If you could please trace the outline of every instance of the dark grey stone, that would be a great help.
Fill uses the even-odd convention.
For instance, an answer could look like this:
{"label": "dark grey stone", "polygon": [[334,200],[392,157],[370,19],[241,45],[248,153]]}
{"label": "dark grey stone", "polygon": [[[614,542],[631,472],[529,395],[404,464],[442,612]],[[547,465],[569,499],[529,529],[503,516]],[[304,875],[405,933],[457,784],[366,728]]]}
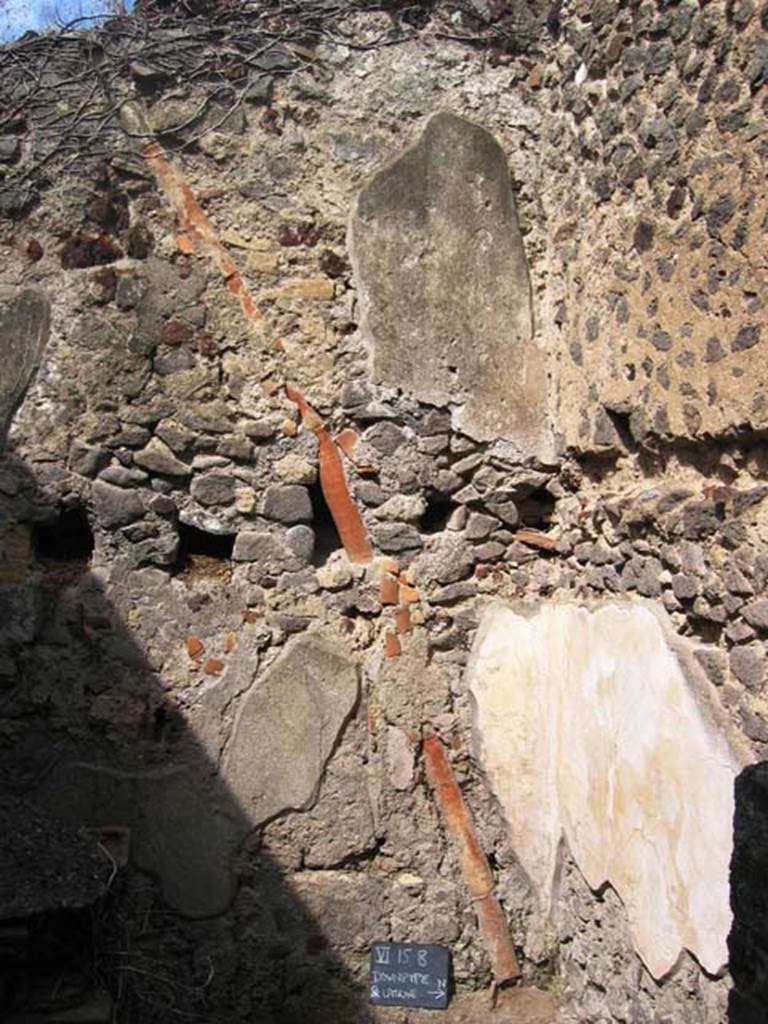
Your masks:
{"label": "dark grey stone", "polygon": [[485,504],[488,510],[495,516],[509,526],[516,526],[519,521],[519,513],[517,507],[513,501],[503,501],[487,500]]}
{"label": "dark grey stone", "polygon": [[138,492],[134,490],[128,490],[97,479],[93,484],[91,494],[94,513],[97,520],[102,527],[109,529],[121,527],[133,522],[142,517],[144,513],[144,508],[142,500]]}
{"label": "dark grey stone", "polygon": [[466,535],[469,540],[485,540],[494,530],[499,524],[498,520],[490,516],[477,512],[472,512],[469,516],[465,531]]}
{"label": "dark grey stone", "polygon": [[195,476],[191,485],[191,494],[200,504],[208,506],[221,505],[229,505],[235,498],[235,478],[229,474],[215,471],[199,476]]}
{"label": "dark grey stone", "polygon": [[16,161],[20,153],[20,141],[18,137],[13,135],[0,135],[0,163],[11,163]]}
{"label": "dark grey stone", "polygon": [[425,585],[433,583],[446,585],[460,581],[470,575],[474,566],[473,552],[460,535],[451,534],[446,532],[435,547],[419,555],[414,563],[414,572],[417,579]]}
{"label": "dark grey stone", "polygon": [[137,468],[129,468],[119,465],[113,465],[101,470],[98,475],[99,479],[123,488],[141,485],[149,479],[148,474]]}
{"label": "dark grey stone", "polygon": [[[745,705],[739,707],[739,715],[744,733],[751,740],[762,743],[768,743],[768,722]],[[766,1005],[768,1001],[768,984],[763,984],[764,994],[760,1001],[760,1005]],[[745,1024],[759,1024],[753,1015],[751,1022],[749,1017],[745,1018]],[[730,1004],[731,1009],[740,1004],[733,1000]],[[749,1001],[747,1012],[752,1012],[749,1007],[754,1007],[754,1003]],[[764,763],[755,767],[764,767]],[[733,1018],[738,1021],[740,1017]],[[768,932],[765,938],[768,939]]]}
{"label": "dark grey stone", "polygon": [[186,427],[172,420],[164,420],[157,424],[155,430],[156,434],[174,453],[179,454],[186,453],[191,449],[194,438],[194,433]]}
{"label": "dark grey stone", "polygon": [[88,445],[81,441],[75,440],[71,445],[68,464],[70,469],[77,474],[86,477],[93,478],[110,462],[110,454],[100,447]]}
{"label": "dark grey stone", "polygon": [[[730,623],[726,626],[725,633],[726,639],[733,644],[742,644],[755,638],[755,630],[741,619]],[[733,613],[724,601],[724,603],[730,615]]]}
{"label": "dark grey stone", "polygon": [[303,564],[307,564],[310,562],[314,551],[315,541],[315,534],[311,527],[302,524],[294,526],[287,530],[286,535],[286,541],[289,547]]}
{"label": "dark grey stone", "polygon": [[249,562],[258,563],[259,570],[266,573],[298,569],[302,567],[300,559],[282,538],[266,531],[251,530],[239,533],[236,538],[233,550],[233,560],[239,562]]}
{"label": "dark grey stone", "polygon": [[727,614],[723,605],[716,602],[707,600],[704,596],[700,596],[694,600],[692,611],[695,616],[704,620],[719,624],[725,623],[727,619]]}
{"label": "dark grey stone", "polygon": [[761,631],[768,631],[768,598],[761,598],[746,605],[742,612],[743,616],[750,625]]}
{"label": "dark grey stone", "polygon": [[650,75],[659,75],[664,73],[671,65],[674,59],[675,51],[671,43],[667,42],[651,43],[646,53],[645,66],[646,72]]}
{"label": "dark grey stone", "polygon": [[477,592],[477,585],[476,581],[471,579],[447,585],[429,594],[429,602],[432,604],[450,604],[460,600],[471,598],[475,596]]}
{"label": "dark grey stone", "polygon": [[750,596],[754,593],[754,589],[751,583],[740,569],[733,562],[728,562],[723,566],[722,577],[723,581],[727,589],[734,594]]}
{"label": "dark grey stone", "polygon": [[757,325],[747,325],[740,328],[736,336],[731,343],[731,349],[733,352],[742,351],[751,348],[759,342],[761,334],[761,327]]}
{"label": "dark grey stone", "polygon": [[366,505],[372,507],[377,507],[386,501],[386,494],[380,486],[372,481],[360,481],[355,486],[355,497]]}
{"label": "dark grey stone", "polygon": [[300,485],[290,484],[286,485],[273,485],[267,488],[264,499],[264,515],[271,519],[286,523],[293,523],[308,522],[312,520],[313,514],[310,496],[307,488]]}
{"label": "dark grey stone", "polygon": [[386,553],[396,553],[419,550],[423,544],[421,536],[413,526],[407,524],[393,523],[383,523],[376,526],[373,532],[373,540],[376,547]]}
{"label": "dark grey stone", "polygon": [[506,550],[505,545],[494,541],[489,541],[485,543],[478,545],[473,549],[473,554],[477,561],[484,562],[495,561],[501,559]]}
{"label": "dark grey stone", "polygon": [[393,424],[388,422],[379,423],[365,431],[362,439],[383,455],[393,455],[404,443],[406,439],[402,430]]}
{"label": "dark grey stone", "polygon": [[167,445],[157,437],[153,437],[148,443],[145,448],[134,455],[134,462],[142,468],[150,472],[172,477],[181,477],[188,476],[191,472],[190,467],[178,459]]}
{"label": "dark grey stone", "polygon": [[720,525],[720,520],[718,516],[715,502],[707,500],[689,502],[683,509],[682,524],[682,531],[685,538],[691,540],[699,540],[707,537],[714,533]]}
{"label": "dark grey stone", "polygon": [[147,287],[145,279],[134,276],[124,275],[118,277],[115,299],[118,308],[122,310],[129,310],[134,309],[141,299]]}
{"label": "dark grey stone", "polygon": [[672,588],[675,595],[679,600],[691,600],[698,596],[701,591],[701,581],[695,576],[684,573],[680,573],[672,576]]}
{"label": "dark grey stone", "polygon": [[216,449],[218,454],[238,462],[252,462],[254,449],[252,443],[245,438],[236,436],[222,438],[217,444]]}
{"label": "dark grey stone", "polygon": [[669,351],[672,347],[672,340],[671,336],[668,332],[661,330],[655,330],[651,336],[651,342],[657,350],[664,351]]}
{"label": "dark grey stone", "polygon": [[751,689],[757,689],[761,687],[765,673],[766,654],[762,644],[756,642],[745,646],[738,646],[732,649],[729,656],[729,667],[734,676],[745,686]]}
{"label": "dark grey stone", "polygon": [[184,347],[170,348],[161,345],[153,360],[153,369],[159,376],[167,376],[194,368],[198,362],[196,354],[192,349]]}
{"label": "dark grey stone", "polygon": [[709,680],[716,686],[721,686],[725,683],[726,657],[725,652],[713,647],[702,647],[694,650],[694,656],[701,666]]}
{"label": "dark grey stone", "polygon": [[268,105],[271,103],[274,86],[274,79],[267,75],[263,75],[253,79],[249,82],[244,95],[244,99],[248,102],[260,105]]}

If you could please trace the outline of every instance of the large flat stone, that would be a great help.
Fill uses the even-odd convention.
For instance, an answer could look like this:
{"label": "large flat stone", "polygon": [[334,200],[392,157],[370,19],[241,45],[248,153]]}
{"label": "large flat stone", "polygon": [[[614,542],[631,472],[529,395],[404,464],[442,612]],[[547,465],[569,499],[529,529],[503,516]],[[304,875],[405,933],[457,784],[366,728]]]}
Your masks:
{"label": "large flat stone", "polygon": [[563,835],[589,885],[596,890],[609,881],[623,901],[636,950],[654,977],[661,978],[673,967],[683,949],[690,950],[709,973],[719,972],[728,960],[726,941],[731,923],[729,867],[733,841],[734,780],[743,758],[726,738],[728,726],[694,660],[664,626],[661,614],[645,603],[614,603],[591,610],[575,605],[549,605],[527,618],[502,605],[491,606],[483,617],[467,671],[474,701],[476,748],[509,823],[515,849],[538,894],[545,919],[553,902],[558,846]]}
{"label": "large flat stone", "polygon": [[548,451],[547,394],[544,354],[533,340],[531,289],[505,154],[487,130],[446,112],[431,118],[418,142],[372,178],[359,195],[350,225],[350,246],[361,299],[363,330],[373,352],[373,376],[378,382],[400,388],[421,401],[452,406],[455,427],[481,440],[508,439],[529,455]]}
{"label": "large flat stone", "polygon": [[230,862],[247,829],[247,823],[225,788],[214,780],[211,767],[201,758],[198,766],[180,765],[142,771],[121,771],[104,765],[74,762],[58,767],[34,798],[71,824],[92,826],[123,825],[131,829],[131,858],[138,867],[159,877],[164,899],[171,908],[188,917],[205,917],[225,911],[235,891]]}
{"label": "large flat stone", "polygon": [[4,441],[13,413],[22,400],[32,377],[38,366],[47,341],[50,327],[50,304],[47,294],[40,288],[12,289],[3,287],[0,291],[0,336],[3,340],[3,369],[0,375],[0,446]]}
{"label": "large flat stone", "polygon": [[357,702],[358,680],[356,665],[335,649],[331,641],[316,634],[296,638],[244,696],[238,710],[224,764],[224,778],[246,817],[253,824],[261,823],[288,809],[301,810],[311,805],[326,765],[343,726]]}

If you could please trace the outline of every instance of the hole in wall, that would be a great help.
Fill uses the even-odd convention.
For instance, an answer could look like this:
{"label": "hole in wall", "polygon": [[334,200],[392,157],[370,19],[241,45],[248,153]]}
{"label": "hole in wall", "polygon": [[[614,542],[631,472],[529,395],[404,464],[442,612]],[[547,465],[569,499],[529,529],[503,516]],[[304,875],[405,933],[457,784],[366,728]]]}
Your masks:
{"label": "hole in wall", "polygon": [[605,407],[605,411],[615,430],[622,444],[627,450],[632,451],[636,448],[636,443],[631,431],[630,422],[630,414]]}
{"label": "hole in wall", "polygon": [[51,568],[68,569],[80,572],[84,572],[90,562],[94,547],[94,537],[84,509],[78,506],[61,509],[57,519],[51,522],[34,526],[32,536],[34,553],[37,560]]}
{"label": "hole in wall", "polygon": [[419,521],[419,530],[424,533],[437,533],[445,529],[448,521],[454,509],[453,502],[444,494],[434,491],[427,491],[425,495],[426,508]]}
{"label": "hole in wall", "polygon": [[18,928],[26,928],[26,947],[22,955],[6,964],[0,990],[0,1011],[5,1019],[8,1011],[16,1021],[64,1019],[58,1015],[78,1006],[93,992],[96,969],[95,930],[93,910],[89,908],[67,909],[37,914],[19,921]]}
{"label": "hole in wall", "polygon": [[312,525],[315,535],[315,543],[312,559],[312,563],[316,568],[324,565],[332,553],[342,548],[343,546],[330,510],[322,491],[321,484],[317,482],[309,487],[309,492],[313,516]]}
{"label": "hole in wall", "polygon": [[231,573],[231,562],[235,538],[234,534],[219,534],[204,530],[189,524],[179,523],[179,554],[174,570],[178,575],[188,577],[216,577],[228,580]]}
{"label": "hole in wall", "polygon": [[545,528],[551,525],[554,514],[556,502],[554,496],[543,487],[533,491],[517,505],[521,524],[527,526]]}
{"label": "hole in wall", "polygon": [[171,744],[180,741],[184,736],[186,727],[183,719],[175,709],[166,705],[159,705],[154,710],[151,720],[151,737],[153,741]]}

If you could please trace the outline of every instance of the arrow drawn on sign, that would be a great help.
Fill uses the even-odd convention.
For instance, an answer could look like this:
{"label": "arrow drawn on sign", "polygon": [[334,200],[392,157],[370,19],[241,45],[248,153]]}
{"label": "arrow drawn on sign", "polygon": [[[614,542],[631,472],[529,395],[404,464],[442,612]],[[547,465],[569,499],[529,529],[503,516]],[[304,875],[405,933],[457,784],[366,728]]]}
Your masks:
{"label": "arrow drawn on sign", "polygon": [[436,980],[437,990],[429,990],[427,994],[434,997],[437,1000],[445,997],[447,988],[447,981],[438,979]]}

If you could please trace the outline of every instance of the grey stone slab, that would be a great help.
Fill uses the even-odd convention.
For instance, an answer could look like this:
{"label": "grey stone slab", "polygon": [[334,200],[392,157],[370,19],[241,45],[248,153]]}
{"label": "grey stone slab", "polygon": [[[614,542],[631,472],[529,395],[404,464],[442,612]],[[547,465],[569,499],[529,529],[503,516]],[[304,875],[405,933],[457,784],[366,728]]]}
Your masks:
{"label": "grey stone slab", "polygon": [[3,370],[0,374],[0,447],[3,444],[13,413],[22,400],[34,373],[38,367],[48,338],[50,326],[50,302],[46,293],[40,288],[12,289],[3,287],[0,291],[0,350],[2,354]]}
{"label": "grey stone slab", "polygon": [[171,766],[143,771],[122,771],[103,765],[80,762],[70,762],[57,768],[36,795],[38,802],[56,812],[64,821],[87,826],[124,825],[131,829],[131,858],[137,866],[158,876],[164,897],[170,907],[188,917],[202,917],[224,912],[234,892],[230,861],[247,830],[247,824],[220,783],[216,783],[209,764]]}
{"label": "grey stone slab", "polygon": [[454,426],[477,440],[507,438],[528,454],[549,451],[545,357],[533,339],[532,304],[528,267],[518,224],[505,154],[489,131],[449,113],[438,113],[428,123],[418,142],[372,178],[359,194],[350,225],[350,248],[361,299],[364,333],[372,349],[375,382],[397,387],[419,400],[436,405],[452,406]]}
{"label": "grey stone slab", "polygon": [[125,526],[136,521],[144,515],[144,507],[140,495],[135,491],[126,489],[98,479],[92,486],[92,502],[94,513],[100,525],[107,529],[112,529]]}
{"label": "grey stone slab", "polygon": [[315,633],[296,638],[264,674],[245,694],[238,710],[224,764],[224,779],[251,824],[261,823],[288,809],[300,810],[309,807],[314,800],[325,767],[344,724],[354,708],[358,694],[358,679],[356,665],[337,650],[332,642]]}

